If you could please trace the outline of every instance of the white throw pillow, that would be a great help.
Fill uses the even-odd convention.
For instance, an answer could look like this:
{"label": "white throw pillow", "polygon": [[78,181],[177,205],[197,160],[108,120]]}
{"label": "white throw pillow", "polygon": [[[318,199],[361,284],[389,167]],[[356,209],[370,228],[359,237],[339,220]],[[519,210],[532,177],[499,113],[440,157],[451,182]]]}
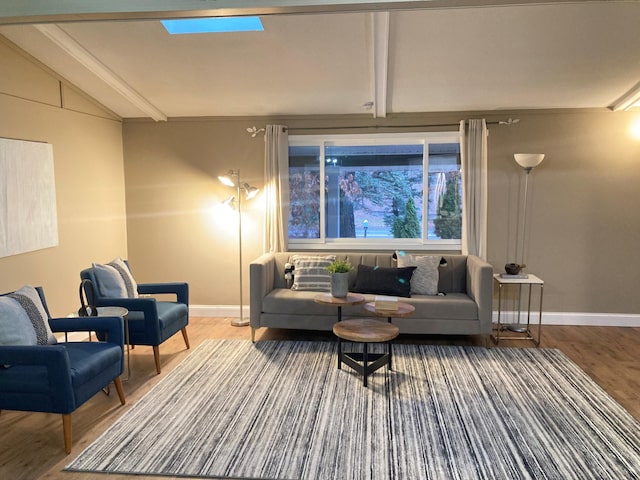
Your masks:
{"label": "white throw pillow", "polygon": [[411,294],[438,295],[439,270],[438,271],[441,255],[420,255],[408,254],[404,252],[396,251],[398,267],[417,266],[411,279]]}
{"label": "white throw pillow", "polygon": [[293,275],[293,284],[291,289],[301,291],[305,290],[310,291],[327,292],[331,291],[331,275],[326,268],[336,259],[335,255],[318,256],[300,255],[292,255],[289,262],[294,266]]}

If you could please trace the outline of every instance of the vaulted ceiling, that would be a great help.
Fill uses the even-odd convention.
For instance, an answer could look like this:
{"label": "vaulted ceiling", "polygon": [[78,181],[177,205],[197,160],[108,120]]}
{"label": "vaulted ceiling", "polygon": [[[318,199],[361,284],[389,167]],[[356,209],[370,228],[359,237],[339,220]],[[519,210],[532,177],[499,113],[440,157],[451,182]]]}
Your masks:
{"label": "vaulted ceiling", "polygon": [[0,9],[0,33],[123,118],[148,116],[160,121],[169,117],[264,115],[369,114],[378,117],[404,112],[422,112],[567,108],[607,108],[627,106],[621,103],[640,81],[640,2],[634,1],[533,2],[483,2],[457,8],[407,8],[412,2],[403,2],[403,8],[352,8],[347,11],[325,9],[319,12],[296,10],[261,15],[264,31],[186,35],[169,35],[157,19],[134,20],[83,18],[79,21],[49,17],[45,23],[7,21]]}

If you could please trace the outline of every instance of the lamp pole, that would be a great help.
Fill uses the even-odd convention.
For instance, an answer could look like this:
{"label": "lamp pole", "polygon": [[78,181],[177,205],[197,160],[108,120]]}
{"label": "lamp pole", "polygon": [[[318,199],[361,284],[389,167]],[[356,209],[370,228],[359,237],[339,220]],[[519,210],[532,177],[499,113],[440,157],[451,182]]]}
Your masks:
{"label": "lamp pole", "polygon": [[524,188],[523,211],[521,228],[520,245],[519,257],[516,251],[516,259],[520,258],[518,263],[524,267],[525,263],[524,264],[525,257],[524,253],[525,243],[526,226],[528,191],[528,185],[529,175],[533,167],[528,167],[524,168],[525,173],[525,184]]}
{"label": "lamp pole", "polygon": [[244,318],[243,309],[243,272],[242,249],[242,221],[241,202],[242,204],[241,195],[241,186],[240,169],[235,171],[236,180],[236,184],[238,207],[238,234],[239,268],[239,317],[237,320],[233,319],[230,323],[234,326],[248,326],[249,320]]}

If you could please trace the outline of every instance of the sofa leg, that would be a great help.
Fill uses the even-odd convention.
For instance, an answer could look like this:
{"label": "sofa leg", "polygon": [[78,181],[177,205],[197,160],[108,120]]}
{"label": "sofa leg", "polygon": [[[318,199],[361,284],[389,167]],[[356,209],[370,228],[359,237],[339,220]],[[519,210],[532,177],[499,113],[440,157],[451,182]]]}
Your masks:
{"label": "sofa leg", "polygon": [[125,405],[126,401],[124,392],[122,384],[120,377],[117,377],[114,381],[115,387],[122,405]]}
{"label": "sofa leg", "polygon": [[157,374],[161,374],[160,355],[159,350],[159,346],[153,346],[153,350],[155,363]]}
{"label": "sofa leg", "polygon": [[252,327],[251,328],[251,339],[252,343],[255,343],[255,334],[256,328]]}
{"label": "sofa leg", "polygon": [[190,344],[187,332],[186,327],[185,327],[181,329],[181,332],[187,349],[190,349]]}
{"label": "sofa leg", "polygon": [[71,418],[71,414],[62,414],[63,428],[64,445],[64,449],[66,454],[71,454],[72,438],[72,431]]}
{"label": "sofa leg", "polygon": [[491,335],[482,335],[482,338],[484,345],[485,348],[489,349],[492,347],[493,343]]}

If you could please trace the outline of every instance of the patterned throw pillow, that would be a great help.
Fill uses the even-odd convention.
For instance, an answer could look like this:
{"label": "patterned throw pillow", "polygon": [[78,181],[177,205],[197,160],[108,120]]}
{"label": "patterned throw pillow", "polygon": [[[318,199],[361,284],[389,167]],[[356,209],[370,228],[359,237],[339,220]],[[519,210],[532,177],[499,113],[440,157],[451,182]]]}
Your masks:
{"label": "patterned throw pillow", "polygon": [[137,284],[123,260],[119,257],[107,264],[99,264],[95,263],[92,265],[98,282],[98,287],[102,296],[109,298],[138,298]]}
{"label": "patterned throw pillow", "polygon": [[331,291],[331,276],[326,268],[336,259],[335,255],[318,256],[292,255],[289,262],[294,266],[293,273],[293,284],[291,289],[301,291],[305,290],[310,291],[327,292]]}
{"label": "patterned throw pillow", "polygon": [[417,255],[409,254],[399,251],[396,252],[397,258],[397,263],[398,267],[415,266],[417,267],[411,279],[411,291],[413,294],[434,295],[438,295],[439,269],[438,271],[441,256],[437,255]]}
{"label": "patterned throw pillow", "polygon": [[[16,301],[27,316],[32,326],[36,340],[36,344],[41,345],[54,344],[58,342],[51,330],[48,319],[48,315],[43,305],[39,295],[34,287],[28,285],[6,296]],[[24,324],[24,317],[21,315],[15,319],[21,323],[20,331],[24,332],[26,328]],[[25,343],[20,343],[24,345],[30,345],[33,338],[30,333],[24,337]]]}

